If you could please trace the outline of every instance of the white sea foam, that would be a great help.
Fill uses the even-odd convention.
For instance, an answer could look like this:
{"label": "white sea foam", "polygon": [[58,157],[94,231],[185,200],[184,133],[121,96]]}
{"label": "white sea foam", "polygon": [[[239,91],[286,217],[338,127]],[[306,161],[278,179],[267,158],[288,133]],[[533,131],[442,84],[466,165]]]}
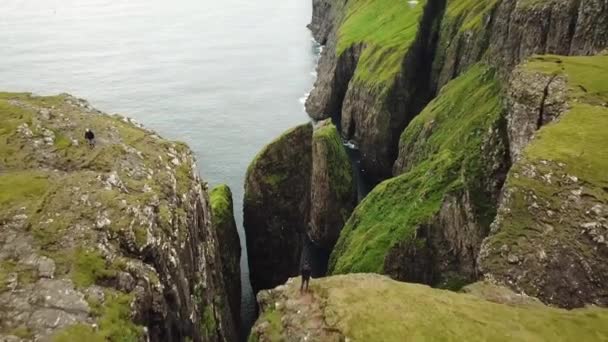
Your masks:
{"label": "white sea foam", "polygon": [[354,150],[358,150],[358,146],[356,145],[354,141],[350,140],[349,141],[343,142],[343,145],[348,148]]}
{"label": "white sea foam", "polygon": [[299,98],[299,102],[302,104],[305,104],[310,94],[311,93],[306,93],[303,97]]}

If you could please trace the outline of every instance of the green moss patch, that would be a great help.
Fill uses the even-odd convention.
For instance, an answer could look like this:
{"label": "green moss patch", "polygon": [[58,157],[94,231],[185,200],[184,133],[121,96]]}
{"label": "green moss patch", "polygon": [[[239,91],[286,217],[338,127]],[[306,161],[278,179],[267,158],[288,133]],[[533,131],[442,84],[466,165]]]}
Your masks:
{"label": "green moss patch", "polygon": [[448,23],[452,23],[456,21],[460,21],[459,30],[462,31],[467,31],[479,29],[484,23],[485,17],[490,14],[490,11],[500,2],[497,0],[448,0],[447,3],[444,20]]}
{"label": "green moss patch", "polygon": [[97,251],[89,251],[79,247],[72,255],[73,264],[71,273],[71,277],[77,287],[87,287],[94,284],[99,280],[106,278],[110,278],[115,276],[117,270],[112,267]]}
{"label": "green moss patch", "polygon": [[212,211],[212,215],[215,226],[220,227],[224,227],[225,222],[230,222],[234,220],[233,216],[232,207],[232,194],[230,189],[226,184],[221,184],[212,189],[210,196],[210,200]]}
{"label": "green moss patch", "polygon": [[410,151],[412,164],[406,173],[379,184],[358,206],[344,228],[330,259],[330,270],[334,273],[365,272],[382,272],[385,257],[390,248],[401,241],[411,239],[419,225],[429,223],[438,212],[445,196],[451,192],[467,189],[479,196],[472,201],[480,208],[479,217],[489,223],[493,215],[485,197],[478,190],[482,172],[480,152],[484,138],[501,117],[500,93],[501,89],[493,71],[482,65],[478,65],[446,86],[438,97],[427,106],[420,115],[413,120],[401,136],[401,145],[415,147]]}

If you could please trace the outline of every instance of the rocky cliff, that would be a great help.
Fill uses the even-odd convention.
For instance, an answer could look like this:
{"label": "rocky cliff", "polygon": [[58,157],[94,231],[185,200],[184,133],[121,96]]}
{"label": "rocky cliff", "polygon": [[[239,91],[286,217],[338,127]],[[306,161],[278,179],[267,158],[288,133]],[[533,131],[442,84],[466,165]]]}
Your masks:
{"label": "rocky cliff", "polygon": [[230,189],[227,185],[222,184],[213,188],[210,194],[210,199],[212,223],[214,229],[217,236],[222,265],[222,269],[218,270],[222,274],[232,315],[233,321],[238,329],[240,321],[241,293],[241,273],[240,264],[241,250],[240,241],[234,216],[232,193]]}
{"label": "rocky cliff", "polygon": [[350,215],[355,204],[356,194],[351,165],[337,130],[329,119],[318,123],[299,126],[285,133],[264,148],[250,165],[245,186],[244,221],[247,237],[252,284],[255,291],[271,288],[284,282],[288,277],[299,274],[302,258],[313,265],[313,274],[324,274],[326,266],[326,257],[315,258],[315,253],[328,254],[333,247],[346,220]]}
{"label": "rocky cliff", "polygon": [[310,193],[312,124],[305,124],[289,130],[265,147],[256,157],[247,170],[245,185],[244,212],[244,227],[246,231],[251,281],[254,291],[271,288],[285,281],[288,277],[298,274],[304,235],[308,226],[308,216],[310,205]]}
{"label": "rocky cliff", "polygon": [[608,338],[608,328],[605,323],[608,318],[608,311],[596,308],[579,309],[570,311],[544,306],[533,299],[490,284],[480,283],[466,289],[469,294],[433,289],[426,286],[402,283],[375,274],[353,274],[329,277],[313,282],[311,293],[300,294],[298,280],[290,279],[285,285],[257,294],[262,312],[252,331],[249,341],[418,341],[422,340],[493,341],[546,341],[602,340]]}
{"label": "rocky cliff", "polygon": [[[520,67],[511,80],[513,90],[509,94],[509,131],[520,140],[529,140],[529,144],[517,153],[518,157],[509,174],[497,217],[489,237],[484,242],[480,256],[480,268],[486,277],[503,283],[515,289],[538,297],[545,302],[565,307],[578,307],[590,303],[604,306],[608,305],[608,234],[608,178],[606,172],[608,157],[608,84],[605,79],[608,74],[608,57],[566,57],[549,56],[535,58]],[[522,131],[512,126],[534,128]],[[541,83],[530,83],[531,78]]]}
{"label": "rocky cliff", "polygon": [[397,148],[401,132],[435,95],[440,88],[480,61],[497,68],[503,79],[507,78],[512,68],[533,54],[589,55],[598,53],[608,45],[608,6],[601,0],[536,1],[526,0],[432,0],[413,2],[399,2],[380,0],[331,1],[315,0],[313,4],[313,17],[310,27],[316,39],[326,45],[318,65],[318,78],[306,105],[308,113],[315,119],[333,117],[342,121],[342,136],[356,142],[362,153],[362,164],[372,181],[378,182],[390,177],[393,163],[397,157]]}
{"label": "rocky cliff", "polygon": [[343,146],[338,131],[330,121],[326,120],[316,126],[313,134],[312,147],[311,199],[310,220],[308,228],[308,235],[312,241],[329,251],[333,248],[339,236],[341,230],[352,211],[356,202],[356,195],[352,172],[349,159]]}
{"label": "rocky cliff", "polygon": [[[83,100],[67,95],[40,97],[23,94],[1,93],[0,101],[0,340],[72,341],[77,340],[102,341],[234,341],[236,335],[222,276],[218,240],[212,225],[206,185],[199,180],[191,151],[183,144],[164,140],[127,118],[100,113]],[[91,149],[82,138],[85,128],[90,128],[96,133],[96,145]]]}

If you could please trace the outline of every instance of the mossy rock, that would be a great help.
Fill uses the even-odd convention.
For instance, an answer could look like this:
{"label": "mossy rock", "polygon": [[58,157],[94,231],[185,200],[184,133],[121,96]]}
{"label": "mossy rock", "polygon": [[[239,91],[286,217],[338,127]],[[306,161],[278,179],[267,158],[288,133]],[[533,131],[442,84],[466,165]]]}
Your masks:
{"label": "mossy rock", "polygon": [[311,209],[310,218],[310,224],[308,228],[308,234],[311,239],[328,250],[332,249],[339,236],[341,229],[353,210],[356,199],[356,194],[353,173],[350,161],[337,129],[329,119],[318,124],[314,131],[312,141]]}
{"label": "mossy rock", "polygon": [[247,240],[251,281],[254,291],[275,286],[299,272],[300,255],[302,248],[302,238],[307,229],[310,206],[310,195],[312,124],[304,124],[289,130],[276,139],[259,152],[248,168],[245,183],[244,214],[244,224]]}
{"label": "mossy rock", "polygon": [[237,324],[240,320],[241,284],[240,260],[241,254],[240,241],[234,216],[232,193],[229,187],[224,184],[220,184],[212,189],[210,193],[210,200],[212,216],[212,224],[218,238],[222,263],[222,274],[225,286],[227,290],[230,307],[233,319]]}

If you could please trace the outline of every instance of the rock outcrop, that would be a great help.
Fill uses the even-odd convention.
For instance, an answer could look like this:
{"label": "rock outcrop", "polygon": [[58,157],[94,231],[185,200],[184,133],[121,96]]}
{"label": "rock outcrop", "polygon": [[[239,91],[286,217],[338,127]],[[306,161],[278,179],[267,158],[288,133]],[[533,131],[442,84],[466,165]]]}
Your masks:
{"label": "rock outcrop", "polygon": [[452,340],[464,341],[477,340],[489,341],[534,340],[570,341],[575,340],[601,340],[608,337],[608,327],[605,323],[608,318],[608,311],[596,308],[579,309],[570,311],[545,306],[528,297],[518,295],[500,287],[484,284],[468,290],[475,295],[434,289],[420,285],[401,283],[380,275],[368,274],[353,274],[314,280],[311,293],[299,294],[299,281],[292,277],[285,285],[257,294],[262,314],[252,329],[250,341],[393,341]]}
{"label": "rock outcrop", "polygon": [[483,65],[478,65],[445,87],[437,98],[428,105],[410,124],[401,136],[400,155],[395,165],[395,174],[401,174],[378,185],[355,210],[344,229],[330,259],[330,271],[334,273],[377,272],[388,274],[396,279],[453,288],[477,278],[476,258],[482,239],[486,236],[495,213],[496,202],[508,167],[508,152],[506,142],[506,126],[502,118],[501,87],[493,69]]}
{"label": "rock outcrop", "polygon": [[283,282],[289,277],[299,273],[300,256],[303,244],[302,238],[307,229],[310,206],[310,192],[312,137],[313,131],[312,124],[304,124],[288,131],[268,145],[258,154],[247,170],[244,203],[244,227],[246,232],[251,281],[254,291],[271,288]]}
{"label": "rock outcrop", "polygon": [[[86,101],[67,95],[40,97],[23,94],[0,93],[0,336],[0,340],[111,341],[236,341],[235,330],[224,286],[217,237],[211,225],[206,185],[199,180],[191,151],[183,144],[164,140],[127,118],[106,115],[92,108]],[[81,139],[85,128],[91,128],[96,134],[97,144],[92,149]]]}
{"label": "rock outcrop", "polygon": [[352,211],[356,202],[356,191],[349,159],[336,128],[330,121],[326,120],[318,124],[315,128],[312,140],[311,206],[310,211],[310,221],[307,232],[313,242],[329,251],[333,248],[339,236],[341,230]]}
{"label": "rock outcrop", "polygon": [[254,291],[271,288],[300,273],[300,263],[305,259],[313,268],[313,276],[324,275],[327,265],[327,256],[333,247],[346,220],[350,215],[356,202],[356,192],[351,165],[337,130],[329,119],[318,123],[299,126],[285,133],[262,150],[249,167],[245,186],[244,223],[247,236],[251,277]]}
{"label": "rock outcrop", "polygon": [[518,104],[509,106],[510,125],[519,125],[519,117],[539,124],[540,131],[526,137],[530,142],[528,146],[518,151],[518,159],[510,171],[499,210],[490,235],[484,242],[479,259],[480,268],[486,278],[502,283],[514,289],[539,298],[544,302],[569,308],[583,306],[587,304],[608,305],[608,206],[608,185],[606,175],[608,156],[608,139],[606,133],[608,126],[608,88],[605,81],[608,71],[608,57],[568,57],[546,56],[532,59],[516,71],[512,84],[518,85],[520,80],[535,79],[531,87],[511,90],[509,103]]}
{"label": "rock outcrop", "polygon": [[241,292],[241,273],[240,266],[241,250],[240,241],[234,216],[232,193],[230,189],[227,185],[222,184],[213,188],[210,194],[210,200],[212,219],[212,224],[217,236],[222,265],[221,274],[222,274],[234,323],[238,327],[240,322]]}

